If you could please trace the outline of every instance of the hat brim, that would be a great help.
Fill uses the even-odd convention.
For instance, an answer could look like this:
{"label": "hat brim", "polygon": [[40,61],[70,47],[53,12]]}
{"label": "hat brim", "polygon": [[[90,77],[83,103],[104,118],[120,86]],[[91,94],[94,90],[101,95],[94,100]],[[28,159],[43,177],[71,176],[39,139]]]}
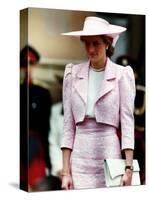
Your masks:
{"label": "hat brim", "polygon": [[121,26],[113,25],[109,25],[109,28],[105,30],[91,30],[93,29],[88,30],[72,31],[73,32],[62,33],[62,35],[77,37],[83,36],[87,36],[100,35],[108,35],[112,37],[114,37],[127,30],[126,29],[126,28]]}

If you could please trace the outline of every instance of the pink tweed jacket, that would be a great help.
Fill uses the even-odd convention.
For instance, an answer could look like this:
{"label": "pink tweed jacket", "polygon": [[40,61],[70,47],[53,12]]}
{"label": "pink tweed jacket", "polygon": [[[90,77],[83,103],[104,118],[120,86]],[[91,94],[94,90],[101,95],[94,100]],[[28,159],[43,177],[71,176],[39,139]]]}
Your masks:
{"label": "pink tweed jacket", "polygon": [[[114,63],[108,58],[105,70],[105,74],[100,91],[97,91],[97,98],[95,104],[95,117],[97,122],[115,126],[113,127],[118,128],[121,123],[121,148],[122,150],[127,148],[134,149],[134,117],[133,113],[134,109],[135,89],[135,83],[133,71],[130,66],[125,67],[118,65]],[[89,61],[84,63],[76,65],[70,64],[66,65],[64,76],[63,89],[63,95],[64,117],[64,134],[61,147],[65,147],[73,149],[73,146],[75,135],[76,124],[83,121],[85,117],[86,112],[87,98],[88,85],[89,67]]]}

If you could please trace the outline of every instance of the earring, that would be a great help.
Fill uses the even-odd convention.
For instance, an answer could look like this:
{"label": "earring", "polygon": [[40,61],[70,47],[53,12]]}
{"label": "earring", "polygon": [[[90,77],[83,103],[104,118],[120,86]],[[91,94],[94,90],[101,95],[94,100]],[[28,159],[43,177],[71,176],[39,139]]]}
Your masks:
{"label": "earring", "polygon": [[106,50],[108,50],[108,46],[107,45]]}

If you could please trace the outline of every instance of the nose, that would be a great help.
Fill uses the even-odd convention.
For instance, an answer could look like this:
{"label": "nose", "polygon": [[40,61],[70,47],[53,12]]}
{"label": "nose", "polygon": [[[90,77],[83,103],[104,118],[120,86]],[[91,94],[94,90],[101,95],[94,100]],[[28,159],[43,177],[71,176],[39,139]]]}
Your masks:
{"label": "nose", "polygon": [[92,44],[94,43],[90,43],[88,46],[88,52],[90,52],[90,53],[94,51],[95,49],[94,45]]}

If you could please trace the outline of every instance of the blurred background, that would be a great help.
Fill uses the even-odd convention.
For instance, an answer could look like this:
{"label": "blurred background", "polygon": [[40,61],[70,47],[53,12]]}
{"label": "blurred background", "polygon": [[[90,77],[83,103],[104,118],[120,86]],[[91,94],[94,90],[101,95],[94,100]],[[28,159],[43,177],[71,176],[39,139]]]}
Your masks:
{"label": "blurred background", "polygon": [[70,31],[81,30],[86,16],[99,16],[109,21],[110,23],[126,27],[127,31],[122,33],[116,45],[114,54],[112,58],[113,61],[124,66],[131,65],[134,71],[136,80],[136,90],[135,109],[134,113],[135,117],[135,153],[134,157],[139,161],[140,168],[141,184],[145,184],[145,15],[126,14],[80,11],[51,9],[29,8],[20,11],[20,188],[29,191],[36,191],[57,190],[61,190],[61,174],[62,162],[60,146],[63,132],[63,118],[62,95],[62,88],[64,69],[66,64],[71,63],[75,64],[85,61],[87,58],[85,53],[83,44],[78,39],[64,36],[61,33]]}

